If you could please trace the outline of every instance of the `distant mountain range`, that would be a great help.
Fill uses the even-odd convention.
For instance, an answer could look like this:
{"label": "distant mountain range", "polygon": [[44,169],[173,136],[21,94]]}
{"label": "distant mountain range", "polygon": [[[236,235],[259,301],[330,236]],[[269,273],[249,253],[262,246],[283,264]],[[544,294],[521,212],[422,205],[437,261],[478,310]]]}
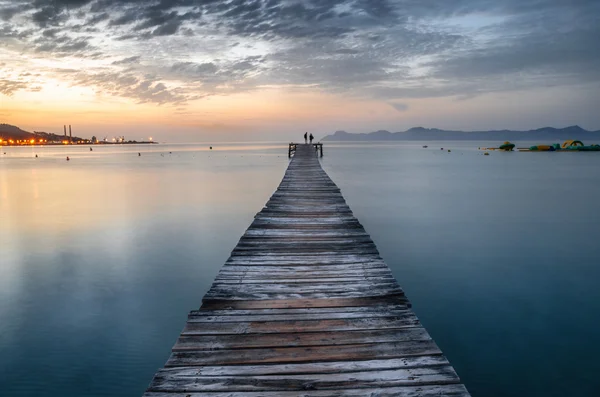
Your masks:
{"label": "distant mountain range", "polygon": [[561,142],[565,140],[572,139],[581,140],[585,142],[589,140],[594,141],[588,143],[600,143],[600,131],[588,131],[576,125],[571,127],[561,128],[544,127],[538,129],[525,131],[503,130],[479,131],[462,131],[444,130],[433,128],[415,127],[403,132],[392,132],[385,130],[381,130],[368,133],[360,133],[356,134],[343,131],[336,131],[333,135],[328,135],[321,140],[324,141],[427,141],[434,140],[438,141],[451,140],[494,141],[540,141],[540,143],[548,143]]}

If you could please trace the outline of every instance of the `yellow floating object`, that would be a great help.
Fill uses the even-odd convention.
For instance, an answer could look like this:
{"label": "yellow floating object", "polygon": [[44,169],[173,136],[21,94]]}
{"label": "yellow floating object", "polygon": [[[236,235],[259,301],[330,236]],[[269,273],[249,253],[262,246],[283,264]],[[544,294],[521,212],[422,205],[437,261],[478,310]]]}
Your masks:
{"label": "yellow floating object", "polygon": [[584,146],[584,145],[581,141],[575,140],[567,140],[562,144],[562,148],[573,147],[580,146]]}

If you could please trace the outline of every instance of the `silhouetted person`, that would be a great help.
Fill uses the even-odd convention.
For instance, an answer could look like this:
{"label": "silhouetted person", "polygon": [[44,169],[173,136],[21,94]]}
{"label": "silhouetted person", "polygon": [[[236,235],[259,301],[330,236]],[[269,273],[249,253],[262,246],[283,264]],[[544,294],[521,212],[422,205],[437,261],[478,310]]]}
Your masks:
{"label": "silhouetted person", "polygon": [[311,145],[314,138],[312,134],[312,132],[309,137],[310,141]]}
{"label": "silhouetted person", "polygon": [[90,151],[94,151],[93,150],[90,146]]}
{"label": "silhouetted person", "polygon": [[307,132],[306,131],[304,135],[305,145],[307,142]]}

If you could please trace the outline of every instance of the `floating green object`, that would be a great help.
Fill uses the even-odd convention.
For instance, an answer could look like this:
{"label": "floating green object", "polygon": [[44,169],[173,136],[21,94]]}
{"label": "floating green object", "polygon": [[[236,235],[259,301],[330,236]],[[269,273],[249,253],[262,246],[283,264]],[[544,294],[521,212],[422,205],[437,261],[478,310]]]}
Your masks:
{"label": "floating green object", "polygon": [[600,151],[600,145],[594,144],[592,145],[579,147],[578,150],[579,151]]}
{"label": "floating green object", "polygon": [[552,151],[556,150],[554,145],[536,145],[534,146],[532,146],[528,149],[531,151]]}
{"label": "floating green object", "polygon": [[508,141],[505,141],[503,144],[496,148],[495,147],[485,148],[478,148],[481,150],[497,150],[508,151],[512,151],[515,146],[516,145]]}
{"label": "floating green object", "polygon": [[506,151],[512,151],[515,146],[516,145],[507,141],[503,143],[505,144],[500,145],[498,149]]}
{"label": "floating green object", "polygon": [[600,145],[594,144],[585,146],[582,141],[574,140],[568,140],[563,143],[561,150],[576,151],[600,151]]}

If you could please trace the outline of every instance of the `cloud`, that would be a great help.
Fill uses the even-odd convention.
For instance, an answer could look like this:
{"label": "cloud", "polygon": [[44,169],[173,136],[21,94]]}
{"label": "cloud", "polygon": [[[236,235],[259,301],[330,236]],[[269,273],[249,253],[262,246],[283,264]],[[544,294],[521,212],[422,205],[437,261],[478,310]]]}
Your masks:
{"label": "cloud", "polygon": [[30,8],[30,5],[26,3],[16,4],[9,3],[5,4],[0,3],[0,19],[7,21],[11,20],[14,16],[26,11]]}
{"label": "cloud", "polygon": [[598,48],[600,4],[597,0],[503,0],[402,0],[305,0],[64,0],[0,1],[0,37],[4,37],[5,60],[53,56],[54,60],[64,59],[64,68],[73,68],[85,59],[86,70],[80,69],[79,84],[89,84],[107,93],[163,104],[188,101],[192,98],[241,92],[268,86],[303,86],[331,93],[382,100],[402,112],[402,98],[435,96],[469,96],[492,92],[556,85],[577,84],[600,81],[600,52]]}
{"label": "cloud", "polygon": [[133,56],[125,58],[124,58],[120,60],[112,62],[112,65],[126,65],[134,63],[137,63],[141,58],[141,56]]}
{"label": "cloud", "polygon": [[51,36],[49,37],[41,38],[35,41],[35,51],[39,53],[51,53],[56,56],[63,56],[76,55],[78,54],[82,56],[88,54],[96,48],[91,46],[88,40],[84,38],[71,38],[67,36],[63,36],[57,37]]}
{"label": "cloud", "polygon": [[407,109],[408,111],[408,105],[407,105],[403,103],[395,103],[391,102],[393,103],[389,103],[389,105],[399,112],[405,112]]}
{"label": "cloud", "polygon": [[157,36],[166,36],[176,34],[182,23],[180,20],[174,19],[170,21],[160,25],[159,27],[152,31],[152,35]]}
{"label": "cloud", "polygon": [[181,89],[175,88],[169,88],[165,83],[153,76],[147,76],[139,77],[131,73],[125,72],[98,72],[94,73],[80,72],[73,73],[67,72],[76,84],[87,86],[95,87],[97,91],[110,95],[134,99],[137,103],[153,103],[161,105],[166,103],[177,104],[185,103],[186,101],[197,98],[198,96]]}
{"label": "cloud", "polygon": [[19,90],[23,90],[28,88],[28,84],[22,81],[16,81],[12,80],[0,79],[0,93],[7,96],[12,96],[15,92]]}

